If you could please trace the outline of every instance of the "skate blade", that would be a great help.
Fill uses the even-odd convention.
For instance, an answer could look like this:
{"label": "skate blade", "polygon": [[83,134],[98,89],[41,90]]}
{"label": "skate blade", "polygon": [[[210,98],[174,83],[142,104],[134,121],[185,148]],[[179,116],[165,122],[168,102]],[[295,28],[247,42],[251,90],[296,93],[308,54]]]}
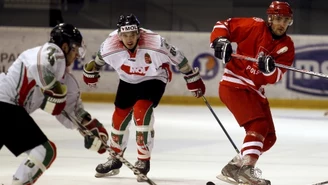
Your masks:
{"label": "skate blade", "polygon": [[95,175],[96,178],[98,178],[110,176],[114,176],[118,174],[119,174],[120,170],[119,169],[115,169],[113,170],[109,171],[111,172],[105,173],[98,173],[98,171]]}
{"label": "skate blade", "polygon": [[137,177],[137,182],[147,182],[147,181],[138,176]]}
{"label": "skate blade", "polygon": [[227,183],[235,185],[244,185],[242,184],[237,183],[234,179],[227,177],[221,174],[220,174],[216,176],[216,178]]}

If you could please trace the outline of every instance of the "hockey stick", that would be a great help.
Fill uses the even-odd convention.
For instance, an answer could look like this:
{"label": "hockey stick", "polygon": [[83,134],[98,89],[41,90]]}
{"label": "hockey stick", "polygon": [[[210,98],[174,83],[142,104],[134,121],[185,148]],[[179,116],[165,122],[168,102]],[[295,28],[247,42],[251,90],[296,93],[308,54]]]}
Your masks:
{"label": "hockey stick", "polygon": [[328,181],[326,181],[322,182],[313,184],[311,185],[321,185],[328,184]]}
{"label": "hockey stick", "polygon": [[237,153],[238,155],[240,152],[233,141],[228,133],[219,119],[213,110],[211,106],[208,102],[206,98],[203,95],[202,97],[205,103],[216,120],[221,127],[227,137]]}
{"label": "hockey stick", "polygon": [[[112,157],[114,157],[120,161],[136,174],[137,176],[141,178],[146,182],[151,185],[156,185],[156,183],[154,182],[145,175],[141,173],[138,169],[123,157],[112,150],[111,149],[103,140],[102,142],[103,144]],[[91,132],[84,126],[74,117],[69,114],[64,110],[63,109],[62,114],[66,117],[73,123],[77,126],[80,131],[87,135],[92,136],[93,136],[93,133]]]}
{"label": "hockey stick", "polygon": [[[285,65],[281,64],[275,63],[275,66],[281,68],[293,71],[302,73],[306,74],[320,77],[324,78],[328,78],[328,75],[321,73],[319,73],[311,71],[300,69],[299,69]],[[250,57],[245,56],[238,54],[232,54],[231,56],[236,58],[245,60],[253,62],[258,62],[258,59]]]}

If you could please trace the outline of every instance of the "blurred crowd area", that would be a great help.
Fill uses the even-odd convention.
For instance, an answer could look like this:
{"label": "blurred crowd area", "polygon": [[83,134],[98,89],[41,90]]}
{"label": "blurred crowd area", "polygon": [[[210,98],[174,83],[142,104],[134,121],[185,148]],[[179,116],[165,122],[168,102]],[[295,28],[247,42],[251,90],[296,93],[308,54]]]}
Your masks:
{"label": "blurred crowd area", "polygon": [[[271,0],[193,0],[195,1],[187,0],[0,0],[0,26],[15,26],[38,27],[52,27],[61,22],[68,22],[73,24],[80,28],[107,29],[115,29],[119,15],[133,13],[138,17],[143,27],[153,30],[164,31],[180,31],[203,32],[210,32],[216,21],[226,19],[232,17],[259,17],[267,20],[266,10],[271,2]],[[328,20],[328,3],[323,0],[289,0],[288,2],[292,6],[294,13],[294,24],[289,29],[289,34],[303,34],[326,35],[328,31],[326,20]]]}

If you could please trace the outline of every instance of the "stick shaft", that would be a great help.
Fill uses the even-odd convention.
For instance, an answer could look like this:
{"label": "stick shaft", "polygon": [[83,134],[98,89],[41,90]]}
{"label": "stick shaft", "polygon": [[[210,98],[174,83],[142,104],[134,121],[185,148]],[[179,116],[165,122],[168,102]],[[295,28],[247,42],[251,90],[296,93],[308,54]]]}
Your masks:
{"label": "stick shaft", "polygon": [[[276,63],[275,66],[281,68],[293,71],[302,73],[306,74],[320,77],[324,78],[328,78],[328,75],[321,73],[310,71],[302,69],[298,69],[293,67],[281,64]],[[257,62],[259,61],[255,58],[245,56],[237,54],[232,54],[232,56],[236,58],[245,60],[253,62]]]}
{"label": "stick shaft", "polygon": [[205,103],[216,120],[221,127],[227,137],[237,153],[239,154],[240,152],[233,141],[223,125],[213,110],[211,106],[208,102],[206,98],[203,95],[202,97]]}

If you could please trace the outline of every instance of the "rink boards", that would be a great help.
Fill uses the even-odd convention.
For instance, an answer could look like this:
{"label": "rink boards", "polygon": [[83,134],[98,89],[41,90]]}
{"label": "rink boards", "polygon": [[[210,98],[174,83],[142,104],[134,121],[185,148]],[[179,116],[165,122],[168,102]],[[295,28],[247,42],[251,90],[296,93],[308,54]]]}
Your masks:
{"label": "rink boards", "polygon": [[[305,108],[328,108],[328,79],[287,71],[282,81],[274,85],[268,85],[265,89],[266,95],[270,100],[271,106],[276,107]],[[168,42],[176,46],[185,54],[192,65],[200,68],[200,73],[206,85],[206,97],[212,105],[222,105],[218,97],[218,84],[223,73],[223,64],[213,56],[213,52],[209,45],[210,32],[172,32],[158,31],[159,34],[166,38]],[[100,82],[97,89],[91,89],[82,82],[82,65],[93,58],[98,50],[100,45],[112,30],[81,29],[87,48],[87,53],[85,57],[82,61],[76,61],[72,67],[72,72],[76,77],[80,84],[83,101],[104,102],[113,102],[117,88],[118,80],[117,75],[109,65],[102,69]],[[49,39],[50,28],[0,27],[1,42],[0,49],[0,71],[6,71],[12,63],[22,51],[42,44]],[[294,68],[309,70],[325,74],[328,74],[328,36],[291,35],[295,45],[296,51],[296,57],[294,63]],[[204,104],[203,100],[192,97],[186,87],[183,77],[174,66],[172,65],[173,77],[172,81],[168,84],[163,98],[161,103],[176,104]]]}

